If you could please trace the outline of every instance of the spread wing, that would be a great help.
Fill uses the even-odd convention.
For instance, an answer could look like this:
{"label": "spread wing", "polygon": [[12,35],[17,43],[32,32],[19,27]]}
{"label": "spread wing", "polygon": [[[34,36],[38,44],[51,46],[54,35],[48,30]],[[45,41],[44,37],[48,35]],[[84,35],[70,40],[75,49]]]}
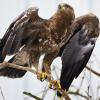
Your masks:
{"label": "spread wing", "polygon": [[92,52],[95,45],[95,39],[93,38],[91,39],[87,36],[88,32],[88,31],[84,25],[79,31],[78,29],[78,32],[73,35],[68,42],[67,42],[63,51],[62,58],[61,56],[62,62],[62,68],[60,80],[61,85],[64,90],[66,89],[67,91],[72,82],[74,78],[78,76],[86,65],[90,57]]}
{"label": "spread wing", "polygon": [[31,8],[27,10],[20,15],[16,20],[12,22],[5,34],[3,38],[1,39],[0,48],[0,62],[2,62],[7,54],[9,54],[10,55],[15,53],[18,52],[19,48],[24,45],[29,41],[30,37],[32,37],[33,41],[36,39],[38,34],[37,34],[39,30],[39,28],[37,26],[38,22],[42,22],[42,20],[38,15],[37,9],[33,8]]}

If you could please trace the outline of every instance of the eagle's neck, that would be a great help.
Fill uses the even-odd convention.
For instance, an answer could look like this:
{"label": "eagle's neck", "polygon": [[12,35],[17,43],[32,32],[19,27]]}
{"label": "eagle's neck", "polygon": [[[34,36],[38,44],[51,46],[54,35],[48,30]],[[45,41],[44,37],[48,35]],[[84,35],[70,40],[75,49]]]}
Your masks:
{"label": "eagle's neck", "polygon": [[70,28],[69,30],[70,26],[70,22],[69,21],[71,20],[68,20],[68,16],[67,16],[62,13],[57,13],[52,17],[50,19],[50,23],[49,27],[51,31],[51,37],[58,43],[62,41],[66,36],[69,36],[70,32],[69,33]]}
{"label": "eagle's neck", "polygon": [[61,13],[57,13],[52,17],[50,19],[50,24],[54,29],[59,30],[59,28],[63,27],[64,30],[67,25],[67,18],[64,14],[63,16],[63,12],[61,15]]}

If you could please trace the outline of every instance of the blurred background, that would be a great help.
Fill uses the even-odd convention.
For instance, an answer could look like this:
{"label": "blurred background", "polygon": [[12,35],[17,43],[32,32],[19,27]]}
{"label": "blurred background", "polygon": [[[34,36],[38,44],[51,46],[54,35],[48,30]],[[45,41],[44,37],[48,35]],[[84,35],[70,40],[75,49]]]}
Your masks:
{"label": "blurred background", "polygon": [[[44,18],[50,18],[56,10],[59,3],[63,2],[69,4],[74,8],[76,16],[77,17],[81,15],[83,15],[87,13],[91,13],[91,12],[97,15],[99,18],[100,20],[100,1],[98,0],[0,0],[0,37],[2,37],[10,24],[16,17],[26,9],[33,6],[37,6],[39,9],[39,15]],[[23,94],[23,91],[31,92],[32,94],[45,98],[42,100],[54,100],[55,94],[56,93],[52,90],[48,90],[47,86],[47,82],[41,82],[38,80],[37,80],[36,76],[31,73],[27,72],[27,73],[23,78],[19,79],[9,79],[11,78],[0,77],[0,100],[33,100],[33,99]],[[88,95],[91,97],[90,100],[100,100],[100,77],[97,76],[93,74],[89,71],[85,69],[84,69],[80,76],[79,75],[78,79],[75,79],[71,86],[70,90],[74,91],[80,88],[80,93],[87,96]],[[91,68],[100,73],[100,37],[99,37],[92,55],[90,60],[88,64]],[[58,68],[55,72],[55,70],[53,70],[53,75],[55,79],[58,78],[59,78],[60,72],[59,74],[59,70],[61,67],[60,58],[57,58],[52,65],[54,69],[55,66],[59,67]],[[79,96],[74,95],[70,95],[71,99],[74,100],[86,100],[86,99]],[[57,70],[57,75],[55,75],[55,73]],[[45,90],[47,90],[47,92],[42,92]],[[58,100],[56,97],[55,100]],[[8,56],[7,60],[9,58]]]}

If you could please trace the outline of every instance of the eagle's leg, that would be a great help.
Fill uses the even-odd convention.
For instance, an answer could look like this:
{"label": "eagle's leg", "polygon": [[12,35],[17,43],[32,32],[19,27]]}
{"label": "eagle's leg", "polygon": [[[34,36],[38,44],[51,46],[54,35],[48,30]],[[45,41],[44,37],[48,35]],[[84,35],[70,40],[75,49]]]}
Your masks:
{"label": "eagle's leg", "polygon": [[42,81],[46,80],[49,75],[50,77],[50,72],[49,67],[50,67],[47,63],[43,63],[42,72],[40,74],[40,80]]}
{"label": "eagle's leg", "polygon": [[54,90],[59,89],[61,89],[61,86],[59,80],[54,80],[53,82],[49,83],[49,88]]}
{"label": "eagle's leg", "polygon": [[38,73],[37,78],[41,81],[42,81],[46,80],[48,76],[47,72],[45,68],[47,67],[44,67],[49,65],[45,63],[44,62],[45,54],[42,54],[39,59],[38,69],[39,75]]}

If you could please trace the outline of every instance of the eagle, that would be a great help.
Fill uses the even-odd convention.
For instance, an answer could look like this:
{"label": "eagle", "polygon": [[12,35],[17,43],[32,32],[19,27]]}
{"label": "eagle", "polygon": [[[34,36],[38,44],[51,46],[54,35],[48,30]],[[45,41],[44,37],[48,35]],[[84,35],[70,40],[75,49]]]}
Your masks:
{"label": "eagle", "polygon": [[[43,71],[45,72],[49,74],[50,74],[50,66],[54,58],[55,58],[59,51],[61,44],[63,44],[65,41],[68,36],[69,38],[70,32],[70,27],[75,17],[73,8],[69,5],[65,3],[61,3],[60,5],[59,3],[57,10],[52,17],[48,19],[44,19],[40,17],[39,16],[38,14],[39,8],[36,7],[32,7],[23,12],[17,19],[12,22],[1,40],[0,47],[0,63],[2,63],[7,55],[15,55],[7,62],[26,67],[36,66],[36,69],[38,69],[37,66],[38,66],[39,58],[41,55],[44,55],[43,62],[42,61]],[[2,68],[4,67],[0,68],[0,76],[4,76],[12,78],[19,78],[23,76],[27,72],[13,68]]]}
{"label": "eagle", "polygon": [[[60,79],[60,84],[62,89],[66,91],[68,91],[69,88],[73,80],[79,76],[79,75],[85,67],[88,62],[89,59],[95,46],[96,41],[99,35],[99,20],[96,15],[95,15],[91,13],[84,15],[79,17],[75,19],[71,26],[71,34],[72,34],[68,40],[61,48],[59,54],[59,56],[61,56],[62,63],[62,67]],[[61,95],[58,91],[58,96],[62,96]]]}

